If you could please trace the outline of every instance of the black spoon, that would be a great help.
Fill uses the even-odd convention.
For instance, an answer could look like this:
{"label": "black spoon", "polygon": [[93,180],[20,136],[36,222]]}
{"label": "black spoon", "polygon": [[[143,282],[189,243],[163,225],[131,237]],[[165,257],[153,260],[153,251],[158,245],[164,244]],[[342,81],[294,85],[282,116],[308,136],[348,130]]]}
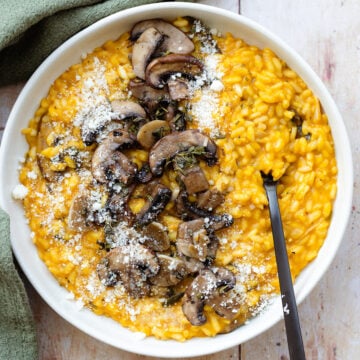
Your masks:
{"label": "black spoon", "polygon": [[292,280],[290,270],[287,252],[282,223],[277,194],[277,181],[274,181],[272,175],[262,173],[263,182],[268,200],[271,223],[278,273],[285,324],[290,360],[302,360],[306,359],[304,349],[299,318]]}

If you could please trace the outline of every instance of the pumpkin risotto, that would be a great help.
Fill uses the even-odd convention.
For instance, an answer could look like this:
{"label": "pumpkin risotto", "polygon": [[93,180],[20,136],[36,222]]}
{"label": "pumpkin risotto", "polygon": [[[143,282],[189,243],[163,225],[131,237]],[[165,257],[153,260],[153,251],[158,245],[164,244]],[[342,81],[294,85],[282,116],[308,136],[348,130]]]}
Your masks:
{"label": "pumpkin risotto", "polygon": [[108,316],[134,331],[162,339],[182,340],[231,331],[262,310],[279,289],[268,206],[261,173],[271,174],[279,182],[278,193],[292,276],[296,277],[306,265],[315,258],[326,237],[336,193],[337,168],[330,126],[318,100],[302,79],[268,48],[259,49],[230,34],[223,35],[192,18],[177,18],[172,23],[159,19],[151,19],[137,23],[129,32],[83,56],[81,62],[72,66],[55,81],[24,132],[29,146],[20,174],[21,185],[13,195],[23,201],[33,240],[41,258],[61,285],[73,294],[78,303],[98,314]]}

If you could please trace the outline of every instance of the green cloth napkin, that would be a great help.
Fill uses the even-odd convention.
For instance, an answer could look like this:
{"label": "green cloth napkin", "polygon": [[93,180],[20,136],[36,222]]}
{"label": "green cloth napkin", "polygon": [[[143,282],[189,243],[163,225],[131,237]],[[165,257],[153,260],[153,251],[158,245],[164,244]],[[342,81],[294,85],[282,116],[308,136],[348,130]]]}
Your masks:
{"label": "green cloth napkin", "polygon": [[0,208],[0,360],[23,360],[38,359],[37,350],[36,331],[25,288],[14,264],[10,243],[10,224],[8,215]]}
{"label": "green cloth napkin", "polygon": [[127,8],[161,1],[145,0],[108,0],[102,1],[94,0],[0,0],[0,86],[26,80],[49,54],[67,39],[80,30],[108,15]]}

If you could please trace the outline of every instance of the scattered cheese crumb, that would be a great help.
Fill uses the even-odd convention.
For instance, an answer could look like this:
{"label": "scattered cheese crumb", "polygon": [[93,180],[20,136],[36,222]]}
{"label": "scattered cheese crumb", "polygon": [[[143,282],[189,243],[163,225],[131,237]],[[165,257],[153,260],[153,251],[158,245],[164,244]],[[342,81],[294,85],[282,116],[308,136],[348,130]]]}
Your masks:
{"label": "scattered cheese crumb", "polygon": [[210,86],[210,89],[214,91],[219,92],[223,90],[224,89],[224,85],[223,84],[220,80],[216,79],[215,79]]}
{"label": "scattered cheese crumb", "polygon": [[27,174],[27,176],[29,179],[36,180],[37,178],[37,173],[34,171],[29,171]]}
{"label": "scattered cheese crumb", "polygon": [[12,192],[12,197],[17,200],[23,200],[26,196],[28,194],[28,190],[24,185],[20,184],[16,186],[15,187]]}

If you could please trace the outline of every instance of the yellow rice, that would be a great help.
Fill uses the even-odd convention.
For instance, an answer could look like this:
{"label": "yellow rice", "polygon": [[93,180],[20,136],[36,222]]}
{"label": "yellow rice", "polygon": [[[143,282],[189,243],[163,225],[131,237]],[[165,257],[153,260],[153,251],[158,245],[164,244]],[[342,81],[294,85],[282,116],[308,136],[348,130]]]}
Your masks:
{"label": "yellow rice", "polygon": [[[218,56],[218,68],[223,88],[216,92],[217,105],[209,128],[202,126],[203,131],[209,133],[216,127],[218,134],[216,142],[219,150],[219,163],[213,167],[202,166],[211,184],[227,196],[220,210],[231,214],[235,220],[234,225],[219,234],[220,243],[215,262],[218,266],[230,266],[239,273],[243,295],[237,318],[238,325],[257,314],[271,297],[279,292],[276,266],[266,196],[259,171],[270,172],[280,181],[278,188],[279,200],[292,275],[294,279],[307,264],[315,258],[326,236],[331,218],[332,206],[336,193],[337,169],[332,138],[326,115],[322,111],[319,101],[300,77],[269,49],[259,49],[227,34],[216,38],[221,52]],[[227,328],[229,321],[220,317],[210,308],[205,308],[208,321],[203,326],[192,326],[183,315],[180,303],[164,308],[158,298],[148,297],[134,300],[119,288],[100,287],[95,268],[103,255],[97,243],[105,238],[102,227],[78,234],[67,229],[67,216],[71,202],[79,186],[80,178],[71,159],[67,158],[53,170],[65,170],[67,174],[61,183],[53,185],[51,191],[41,174],[36,160],[36,146],[39,122],[44,116],[53,125],[53,133],[49,135],[48,144],[52,144],[51,137],[67,131],[72,137],[71,144],[48,146],[41,154],[50,159],[61,151],[61,146],[72,146],[80,150],[94,151],[94,146],[86,147],[81,140],[79,128],[73,124],[80,93],[85,81],[99,64],[103,67],[109,91],[106,95],[109,100],[128,98],[127,85],[134,76],[129,58],[132,48],[127,32],[116,40],[107,42],[85,57],[81,63],[72,66],[55,81],[25,130],[23,130],[29,145],[26,160],[20,172],[20,182],[30,190],[23,201],[34,243],[37,247],[39,255],[60,284],[74,294],[75,298],[97,314],[111,317],[126,327],[162,339],[184,340],[192,337],[213,336]],[[304,119],[302,129],[305,134],[311,134],[310,140],[296,137],[296,125],[290,121],[296,112]],[[178,220],[170,216],[164,216],[163,220],[170,229],[170,239],[175,240]],[[129,151],[129,155],[138,165],[147,160],[147,152]],[[175,181],[173,173],[166,173],[161,180],[171,188]],[[177,19],[174,23],[186,30],[188,26],[187,19]],[[131,205],[134,210],[142,207],[142,201],[134,199]],[[199,127],[199,121],[194,114],[191,127]],[[202,94],[198,92],[192,101],[199,104]]]}

